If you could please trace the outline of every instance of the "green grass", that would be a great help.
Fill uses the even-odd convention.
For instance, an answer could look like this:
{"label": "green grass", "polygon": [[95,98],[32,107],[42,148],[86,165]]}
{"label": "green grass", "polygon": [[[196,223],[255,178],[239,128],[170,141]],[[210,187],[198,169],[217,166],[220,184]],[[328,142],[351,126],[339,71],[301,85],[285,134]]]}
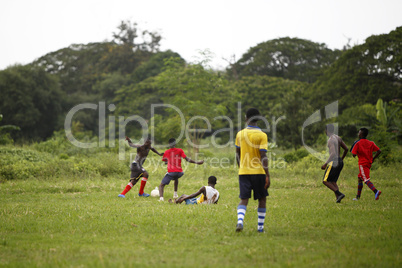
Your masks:
{"label": "green grass", "polygon": [[[0,184],[0,267],[135,267],[139,266],[156,267],[214,266],[219,267],[401,267],[401,206],[399,197],[401,192],[401,171],[398,165],[390,167],[374,166],[371,175],[374,185],[383,192],[379,201],[375,201],[373,193],[365,185],[361,200],[357,202],[351,200],[356,195],[357,179],[357,162],[351,158],[347,159],[339,181],[340,190],[347,195],[341,204],[335,204],[335,195],[321,183],[323,172],[313,159],[306,158],[283,169],[272,169],[270,194],[267,203],[266,233],[257,234],[257,202],[250,201],[245,218],[245,224],[243,233],[235,233],[235,226],[237,221],[238,187],[236,168],[217,168],[207,164],[200,166],[190,165],[180,180],[179,194],[194,192],[204,185],[209,174],[218,176],[217,188],[222,196],[218,205],[205,206],[201,205],[186,206],[158,202],[157,198],[138,198],[138,184],[122,199],[116,197],[128,182],[129,173],[116,172],[104,177],[97,170],[94,159],[99,156],[99,164],[118,155],[104,154],[87,157],[93,172],[67,175],[59,170],[58,176],[32,177],[26,179],[2,180]],[[162,165],[152,170],[146,189],[148,193],[159,184],[166,170]],[[67,161],[57,160],[58,164],[66,163],[73,168],[85,158]],[[173,195],[173,184],[165,187],[165,201]]]}

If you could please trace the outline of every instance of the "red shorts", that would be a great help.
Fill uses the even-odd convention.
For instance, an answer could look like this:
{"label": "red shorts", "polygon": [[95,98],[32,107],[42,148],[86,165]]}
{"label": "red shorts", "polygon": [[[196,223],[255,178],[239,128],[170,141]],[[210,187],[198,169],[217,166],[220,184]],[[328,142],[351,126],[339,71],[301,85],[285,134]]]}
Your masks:
{"label": "red shorts", "polygon": [[359,169],[360,173],[359,172],[358,178],[359,178],[365,182],[369,180],[370,180],[370,170],[371,166],[361,165],[359,165]]}

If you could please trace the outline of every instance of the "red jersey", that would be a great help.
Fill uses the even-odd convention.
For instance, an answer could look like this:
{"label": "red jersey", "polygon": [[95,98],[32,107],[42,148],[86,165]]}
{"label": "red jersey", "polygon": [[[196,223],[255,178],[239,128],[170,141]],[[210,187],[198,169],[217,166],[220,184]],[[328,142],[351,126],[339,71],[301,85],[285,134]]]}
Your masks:
{"label": "red jersey", "polygon": [[366,139],[361,139],[355,143],[352,149],[352,154],[357,155],[359,160],[358,159],[358,164],[361,165],[370,165],[372,164],[373,156],[373,152],[375,152],[379,150],[379,146],[378,148],[373,141],[370,141]]}
{"label": "red jersey", "polygon": [[162,161],[167,161],[168,166],[167,167],[168,172],[183,172],[181,165],[181,160],[182,158],[186,158],[186,156],[183,150],[179,148],[173,148],[166,150],[163,156]]}

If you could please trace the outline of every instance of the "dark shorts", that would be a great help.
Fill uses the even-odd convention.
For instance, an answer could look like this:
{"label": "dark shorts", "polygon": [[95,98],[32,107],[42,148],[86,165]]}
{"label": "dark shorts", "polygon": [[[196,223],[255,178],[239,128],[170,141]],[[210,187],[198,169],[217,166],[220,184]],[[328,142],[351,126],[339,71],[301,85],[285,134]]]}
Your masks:
{"label": "dark shorts", "polygon": [[162,180],[161,184],[167,185],[169,184],[171,180],[176,180],[183,176],[185,174],[182,172],[169,172],[171,173],[166,173],[166,174]]}
{"label": "dark shorts", "polygon": [[341,158],[337,159],[337,160],[329,162],[327,166],[323,177],[323,181],[336,182],[337,182],[338,179],[341,172],[343,168],[343,162]]}
{"label": "dark shorts", "polygon": [[242,199],[247,199],[251,198],[251,191],[253,190],[254,201],[255,200],[265,197],[269,195],[267,189],[265,189],[266,175],[264,174],[259,174],[255,175],[239,175],[239,183],[240,193],[239,197]]}
{"label": "dark shorts", "polygon": [[138,181],[142,176],[146,170],[137,163],[136,162],[132,162],[130,165],[130,167],[131,173],[130,178],[136,180],[134,181]]}

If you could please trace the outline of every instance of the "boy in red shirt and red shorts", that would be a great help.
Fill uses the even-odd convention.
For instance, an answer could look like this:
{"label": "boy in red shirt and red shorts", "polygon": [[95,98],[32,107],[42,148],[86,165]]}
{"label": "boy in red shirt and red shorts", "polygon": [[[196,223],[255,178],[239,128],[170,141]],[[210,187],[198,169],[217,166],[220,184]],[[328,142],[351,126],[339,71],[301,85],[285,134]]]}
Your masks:
{"label": "boy in red shirt and red shorts", "polygon": [[[380,195],[381,195],[381,191],[377,190],[374,186],[370,180],[370,169],[372,164],[376,158],[380,155],[381,151],[377,145],[373,142],[366,139],[368,134],[368,128],[361,128],[358,134],[359,140],[354,143],[351,149],[351,153],[352,153],[354,157],[358,156],[358,163],[360,172],[358,176],[358,190],[356,198],[352,199],[356,201],[360,199],[361,193],[363,186],[363,182],[374,192],[375,196],[375,200],[378,200]],[[373,158],[373,152],[376,152],[375,156]]]}

